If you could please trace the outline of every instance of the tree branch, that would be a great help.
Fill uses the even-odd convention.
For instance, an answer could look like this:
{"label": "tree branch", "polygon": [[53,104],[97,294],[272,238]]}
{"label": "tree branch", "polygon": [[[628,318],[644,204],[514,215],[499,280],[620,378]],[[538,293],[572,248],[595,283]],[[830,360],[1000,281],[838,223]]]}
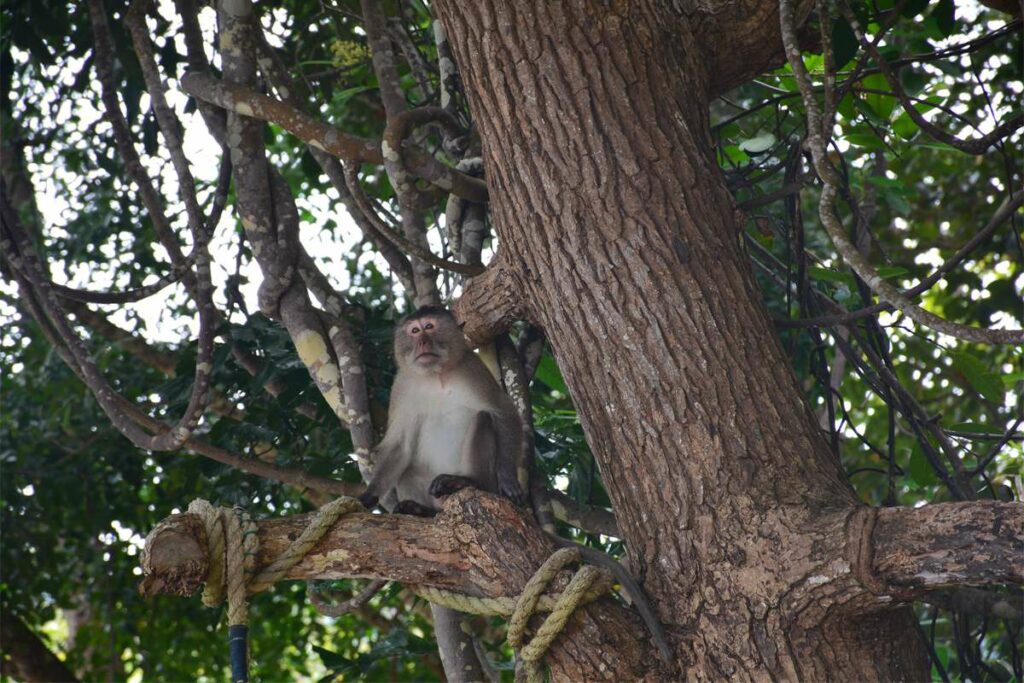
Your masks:
{"label": "tree branch", "polygon": [[991,132],[976,139],[964,140],[928,121],[916,108],[904,91],[898,77],[873,41],[869,39],[856,15],[845,2],[840,1],[838,5],[840,12],[849,23],[856,37],[867,52],[876,63],[909,117],[930,136],[968,154],[979,155],[984,153],[995,144],[1005,138],[1024,125],[1024,115],[1019,114],[998,125]]}
{"label": "tree branch", "polygon": [[296,136],[314,148],[320,149],[346,161],[379,164],[383,162],[378,142],[350,135],[303,112],[279,100],[242,85],[219,80],[207,73],[189,72],[182,76],[180,84],[183,91],[199,100],[217,105],[225,110],[278,125]]}
{"label": "tree branch", "polygon": [[[768,0],[753,2],[744,2],[740,0],[718,0],[714,2],[696,4],[701,13],[693,20],[693,33],[704,55],[707,72],[713,76],[708,84],[710,97],[721,94],[752,78],[784,63],[783,45],[779,34],[778,3]],[[813,0],[800,0],[794,11],[798,26],[804,23],[814,4]]]}
{"label": "tree branch", "polygon": [[552,489],[548,491],[553,512],[556,518],[572,526],[589,533],[599,534],[615,538],[621,538],[621,533],[619,529],[613,512],[599,507],[590,506],[579,503],[563,492]]}
{"label": "tree branch", "polygon": [[927,591],[952,587],[1024,584],[1024,503],[971,502],[931,504],[918,508],[880,508],[869,539],[873,550],[870,570],[874,578],[884,586],[884,591],[902,599],[920,598]]}
{"label": "tree branch", "polygon": [[9,605],[4,605],[0,612],[0,639],[3,643],[4,652],[0,657],[0,672],[15,679],[29,683],[49,683],[55,681],[77,681],[78,679],[67,667],[21,619],[12,613]]}
{"label": "tree branch", "polygon": [[[496,496],[466,489],[446,499],[443,511],[432,520],[409,516],[356,513],[343,516],[305,558],[289,571],[284,580],[336,579],[354,577],[395,580],[412,585],[432,586],[482,597],[518,596],[533,572],[554,549],[553,542],[508,501]],[[633,680],[644,677],[657,662],[636,614],[610,599],[602,598],[579,609],[546,655],[553,680]],[[142,560],[144,577],[139,589],[146,597],[161,593],[191,594],[196,591],[207,574],[209,562],[205,529],[198,517],[189,513],[169,517],[149,534]],[[256,572],[276,559],[309,522],[309,514],[258,521],[259,550],[256,560]],[[596,643],[609,652],[626,653],[619,662],[591,656]],[[567,584],[568,571],[562,575],[554,588],[561,589]]]}
{"label": "tree branch", "polygon": [[1010,344],[1024,343],[1024,329],[981,329],[946,320],[916,305],[901,292],[882,278],[878,272],[850,241],[836,212],[836,202],[843,180],[826,156],[827,143],[831,136],[831,119],[824,118],[814,95],[809,74],[803,61],[796,35],[796,10],[792,0],[779,0],[781,29],[787,57],[801,93],[806,112],[807,128],[806,141],[816,170],[823,183],[819,205],[819,217],[834,246],[844,261],[882,301],[898,309],[919,324],[959,339],[985,344],[1003,343]]}

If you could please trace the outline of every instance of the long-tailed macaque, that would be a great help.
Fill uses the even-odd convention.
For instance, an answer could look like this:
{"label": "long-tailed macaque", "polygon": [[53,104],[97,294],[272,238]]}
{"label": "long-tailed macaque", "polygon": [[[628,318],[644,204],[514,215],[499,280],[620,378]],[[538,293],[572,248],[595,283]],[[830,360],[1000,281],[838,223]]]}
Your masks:
{"label": "long-tailed macaque", "polygon": [[515,458],[520,449],[522,436],[518,415],[509,397],[503,392],[481,360],[470,350],[454,317],[444,308],[426,305],[404,319],[396,329],[394,349],[398,372],[392,388],[387,431],[376,452],[373,476],[361,501],[369,507],[394,489],[402,512],[437,511],[440,507],[439,496],[469,485],[493,493],[500,493],[521,505],[523,494],[516,477]]}
{"label": "long-tailed macaque", "polygon": [[[370,509],[383,497],[395,492],[398,503],[391,508],[393,512],[430,515],[440,510],[440,498],[468,486],[503,495],[522,505],[523,493],[515,475],[515,455],[521,447],[522,430],[516,408],[479,358],[470,349],[457,322],[447,309],[425,305],[402,320],[396,328],[394,348],[398,371],[392,390],[387,431],[377,450],[372,479],[360,500]],[[661,626],[640,587],[619,562],[596,550],[577,545],[587,560],[611,570],[643,617],[663,658],[670,664],[673,658]],[[573,542],[551,535],[560,546],[576,546]]]}

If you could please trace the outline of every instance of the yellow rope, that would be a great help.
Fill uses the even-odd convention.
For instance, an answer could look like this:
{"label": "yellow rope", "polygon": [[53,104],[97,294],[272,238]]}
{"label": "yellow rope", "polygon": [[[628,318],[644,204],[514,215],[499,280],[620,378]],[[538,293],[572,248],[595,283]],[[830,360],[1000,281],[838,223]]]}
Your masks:
{"label": "yellow rope", "polygon": [[257,527],[249,515],[240,508],[216,508],[207,501],[198,499],[189,504],[188,511],[202,518],[206,530],[209,561],[209,568],[203,592],[203,603],[211,607],[220,604],[227,595],[229,625],[247,624],[247,597],[267,589],[280,579],[314,547],[341,515],[364,509],[357,499],[343,497],[332,501],[320,508],[300,535],[280,556],[257,575],[253,576],[258,547]]}
{"label": "yellow rope", "polygon": [[[413,591],[430,602],[468,613],[509,618],[507,637],[509,643],[517,652],[521,665],[517,670],[516,679],[535,683],[542,681],[541,661],[577,607],[592,601],[608,591],[612,584],[611,577],[594,566],[586,565],[578,570],[564,591],[557,597],[544,595],[544,591],[557,574],[568,565],[581,562],[581,555],[576,548],[564,548],[555,552],[537,569],[518,598],[480,598],[426,586],[415,587]],[[537,612],[550,612],[531,640],[524,644],[524,637],[528,620]]]}
{"label": "yellow rope", "polygon": [[319,508],[315,516],[303,531],[276,560],[263,569],[249,584],[250,595],[265,590],[279,580],[311,550],[342,515],[364,510],[362,504],[355,498],[340,497]]}

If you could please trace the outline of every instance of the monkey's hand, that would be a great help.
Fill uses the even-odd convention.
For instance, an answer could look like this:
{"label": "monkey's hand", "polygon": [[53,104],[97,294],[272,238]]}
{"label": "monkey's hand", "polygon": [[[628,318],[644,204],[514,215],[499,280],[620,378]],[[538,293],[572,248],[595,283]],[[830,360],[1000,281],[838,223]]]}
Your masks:
{"label": "monkey's hand", "polygon": [[378,504],[379,497],[368,491],[359,497],[360,503],[368,510],[372,510]]}
{"label": "monkey's hand", "polygon": [[500,471],[497,476],[499,493],[503,496],[510,499],[516,506],[521,507],[525,506],[526,498],[517,478],[513,475],[504,475]]}
{"label": "monkey's hand", "polygon": [[451,495],[465,488],[480,488],[476,482],[470,478],[456,475],[442,474],[435,477],[429,486],[428,493],[435,498],[439,498]]}

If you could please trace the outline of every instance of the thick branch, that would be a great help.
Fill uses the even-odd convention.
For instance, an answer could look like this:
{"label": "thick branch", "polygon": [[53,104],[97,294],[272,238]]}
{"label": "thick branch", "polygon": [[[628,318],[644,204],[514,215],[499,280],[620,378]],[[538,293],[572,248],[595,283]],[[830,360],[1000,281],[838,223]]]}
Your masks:
{"label": "thick branch", "polygon": [[229,111],[276,124],[295,135],[308,144],[347,161],[373,163],[383,163],[378,142],[347,134],[275,98],[265,95],[245,86],[218,80],[208,73],[190,72],[181,77],[181,86],[184,91],[202,101],[212,103]]}
{"label": "thick branch", "polygon": [[[716,2],[698,4],[701,13],[693,21],[693,34],[702,49],[709,78],[708,87],[710,97],[721,94],[771,69],[782,65],[785,60],[779,27],[778,4],[772,0],[764,0],[757,2],[742,2],[738,0],[720,0]],[[800,0],[795,11],[798,25],[802,25],[814,4],[812,0]]]}
{"label": "thick branch", "polygon": [[[469,595],[494,597],[518,595],[530,576],[553,549],[552,541],[504,498],[467,490],[448,498],[442,513],[432,520],[402,515],[350,514],[341,518],[315,548],[287,574],[286,580],[336,579],[346,577],[387,579],[460,591]],[[656,660],[645,647],[636,647],[645,634],[636,615],[611,599],[601,599],[577,611],[549,653],[547,661],[554,680],[634,680],[643,676]],[[146,595],[165,593],[189,594],[198,589],[207,572],[208,562],[204,526],[196,515],[184,514],[169,517],[148,536],[143,561],[144,579],[139,589]],[[258,522],[259,549],[257,571],[279,555],[308,523],[309,514]],[[592,655],[596,651],[623,653],[612,661]],[[564,587],[567,572],[558,588]]]}
{"label": "thick branch", "polygon": [[[378,141],[362,138],[348,134],[280,100],[244,86],[219,80],[207,73],[191,72],[182,76],[181,87],[188,94],[203,102],[214,104],[226,110],[278,125],[312,147],[326,152],[349,163],[365,163],[380,164],[384,161]],[[403,156],[410,172],[437,184],[445,189],[474,201],[487,200],[486,185],[481,181],[444,166],[436,159],[422,150],[403,144]]]}
{"label": "thick branch", "polygon": [[926,591],[957,586],[985,586],[1011,583],[1024,585],[1024,504],[987,501],[935,504],[917,508],[887,508],[879,510],[871,539],[873,548],[872,573],[893,594],[904,599],[918,597]]}

